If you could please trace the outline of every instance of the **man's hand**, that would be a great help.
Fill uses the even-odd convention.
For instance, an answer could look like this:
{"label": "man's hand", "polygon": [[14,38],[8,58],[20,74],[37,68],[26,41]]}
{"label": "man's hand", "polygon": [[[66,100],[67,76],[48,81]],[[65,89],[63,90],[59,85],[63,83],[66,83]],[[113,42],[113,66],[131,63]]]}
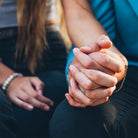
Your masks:
{"label": "man's hand", "polygon": [[[97,43],[91,47],[89,46],[81,48],[80,49],[76,48],[73,51],[75,56],[75,60],[74,61],[70,67],[69,78],[69,94],[65,94],[69,102],[72,106],[82,107],[89,106],[93,106],[104,103],[108,100],[109,96],[111,96],[116,87],[115,86],[119,80],[124,76],[117,78],[116,79],[116,74],[121,74],[125,67],[123,62],[119,55],[116,54],[104,48],[110,48],[112,43],[111,42],[108,38],[103,36],[99,39],[98,39]],[[81,87],[85,89],[85,95],[83,94],[79,88],[80,87]],[[98,51],[93,51],[96,50]]]}

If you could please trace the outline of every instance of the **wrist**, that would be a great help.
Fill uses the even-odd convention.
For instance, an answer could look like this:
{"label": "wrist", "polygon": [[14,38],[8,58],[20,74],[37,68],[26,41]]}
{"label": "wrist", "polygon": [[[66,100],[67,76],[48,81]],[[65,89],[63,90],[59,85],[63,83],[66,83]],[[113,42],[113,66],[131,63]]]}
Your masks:
{"label": "wrist", "polygon": [[122,72],[122,77],[119,77],[121,78],[117,81],[122,81],[120,86],[115,92],[115,93],[121,90],[124,84],[126,77],[128,67],[128,63],[127,59],[123,56],[120,56],[120,57],[122,60],[124,64],[124,68]]}
{"label": "wrist", "polygon": [[18,73],[14,73],[8,77],[5,81],[2,86],[2,90],[6,91],[6,90],[8,86],[12,81],[13,80],[17,77],[19,77],[24,76],[22,74]]}
{"label": "wrist", "polygon": [[122,62],[123,68],[121,72],[115,74],[115,75],[118,80],[118,82],[122,80],[126,75],[128,66],[128,62],[126,58],[127,57],[125,57],[121,55],[120,56]]}

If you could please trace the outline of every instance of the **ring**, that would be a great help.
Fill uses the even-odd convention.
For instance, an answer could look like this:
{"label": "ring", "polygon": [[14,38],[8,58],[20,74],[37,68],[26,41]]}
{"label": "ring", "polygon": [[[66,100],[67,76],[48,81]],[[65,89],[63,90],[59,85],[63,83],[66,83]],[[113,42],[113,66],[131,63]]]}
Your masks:
{"label": "ring", "polygon": [[83,87],[79,86],[80,89],[83,94],[85,94],[86,91]]}

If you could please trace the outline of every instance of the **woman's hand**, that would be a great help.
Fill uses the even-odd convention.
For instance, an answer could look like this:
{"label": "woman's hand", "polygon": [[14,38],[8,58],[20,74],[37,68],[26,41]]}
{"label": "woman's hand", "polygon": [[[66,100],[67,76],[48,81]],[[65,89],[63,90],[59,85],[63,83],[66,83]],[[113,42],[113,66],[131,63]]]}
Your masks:
{"label": "woman's hand", "polygon": [[[68,100],[70,104],[70,105],[78,107],[95,106],[103,103],[108,101],[109,98],[112,94],[116,88],[115,86],[117,82],[117,80],[114,76],[113,78],[112,76],[97,70],[87,69],[80,69],[84,71],[82,73],[78,68],[73,65],[70,66],[69,84],[69,94],[67,94],[65,95]],[[84,94],[80,89],[80,86],[81,87],[85,89],[85,90]]]}
{"label": "woman's hand", "polygon": [[84,94],[81,90],[80,90],[76,81],[72,78],[70,80],[69,93],[66,93],[65,95],[68,101],[71,106],[80,107],[85,108],[83,107],[90,106],[94,106],[102,104],[108,101],[109,97],[110,96],[111,96],[114,91],[116,87],[115,86],[113,87],[107,88],[101,87],[94,90],[86,90]]}
{"label": "woman's hand", "polygon": [[34,107],[39,108],[43,110],[48,111],[50,108],[51,105],[52,107],[54,103],[49,99],[45,97],[42,95],[44,87],[44,84],[39,78],[35,77],[17,77],[13,79],[7,88],[7,90],[6,91],[8,96],[11,101],[12,102],[17,105],[25,109],[30,111],[33,110]]}

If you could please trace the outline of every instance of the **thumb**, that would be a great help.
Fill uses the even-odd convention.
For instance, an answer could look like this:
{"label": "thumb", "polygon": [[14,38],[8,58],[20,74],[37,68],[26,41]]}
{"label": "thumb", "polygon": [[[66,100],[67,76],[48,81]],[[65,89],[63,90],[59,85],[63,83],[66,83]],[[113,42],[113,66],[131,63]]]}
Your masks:
{"label": "thumb", "polygon": [[101,35],[97,40],[96,43],[99,47],[101,49],[107,49],[111,47],[112,45],[112,43],[109,37],[105,35]]}
{"label": "thumb", "polygon": [[102,49],[107,49],[111,47],[112,45],[112,43],[108,36],[102,35],[96,40],[95,44],[90,44],[92,45],[82,47],[80,48],[81,52],[88,54],[94,52],[98,51]]}

